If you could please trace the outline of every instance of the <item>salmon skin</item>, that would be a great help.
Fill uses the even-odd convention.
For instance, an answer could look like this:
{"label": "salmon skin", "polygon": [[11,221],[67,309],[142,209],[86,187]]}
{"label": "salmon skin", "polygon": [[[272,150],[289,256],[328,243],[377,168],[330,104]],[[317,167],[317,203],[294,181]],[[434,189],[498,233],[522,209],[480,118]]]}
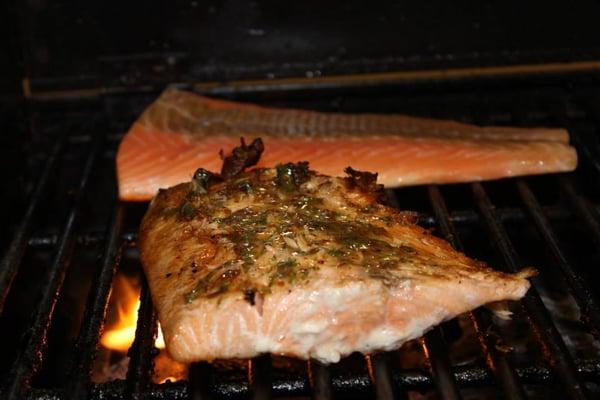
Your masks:
{"label": "salmon skin", "polygon": [[217,151],[221,149],[226,153],[238,144],[241,135],[250,140],[260,136],[270,150],[261,160],[259,167],[271,167],[283,162],[309,161],[312,168],[326,175],[340,176],[347,165],[363,170],[378,172],[380,182],[389,187],[434,183],[453,183],[573,170],[578,162],[575,149],[568,144],[569,138],[567,130],[542,128],[483,127],[450,121],[436,120],[397,115],[325,113],[290,109],[276,109],[209,98],[183,91],[168,88],[141,116],[132,126],[120,145],[117,157],[117,170],[120,198],[124,200],[143,201],[151,199],[159,188],[169,187],[190,179],[194,170],[200,166],[210,170],[218,170],[222,162]]}
{"label": "salmon skin", "polygon": [[191,181],[159,192],[152,202],[140,228],[139,243],[142,263],[163,331],[167,349],[174,359],[181,362],[253,357],[264,352],[332,363],[351,353],[396,349],[407,341],[418,337],[438,323],[490,302],[522,298],[530,286],[527,278],[536,273],[531,267],[513,275],[499,272],[454,250],[446,243],[415,224],[413,215],[378,204],[382,186],[375,184],[376,175],[348,169],[345,178],[324,176],[309,170],[306,163],[289,164],[272,169],[259,168],[225,179],[200,168]]}

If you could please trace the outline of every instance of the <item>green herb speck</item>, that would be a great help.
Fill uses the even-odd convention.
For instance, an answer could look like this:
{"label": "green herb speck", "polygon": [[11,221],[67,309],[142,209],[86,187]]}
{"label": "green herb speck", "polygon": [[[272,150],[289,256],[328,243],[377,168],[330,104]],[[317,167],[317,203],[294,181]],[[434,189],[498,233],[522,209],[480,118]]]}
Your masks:
{"label": "green herb speck", "polygon": [[180,216],[186,219],[191,219],[196,213],[196,209],[192,205],[188,203],[184,203],[180,208],[179,212]]}

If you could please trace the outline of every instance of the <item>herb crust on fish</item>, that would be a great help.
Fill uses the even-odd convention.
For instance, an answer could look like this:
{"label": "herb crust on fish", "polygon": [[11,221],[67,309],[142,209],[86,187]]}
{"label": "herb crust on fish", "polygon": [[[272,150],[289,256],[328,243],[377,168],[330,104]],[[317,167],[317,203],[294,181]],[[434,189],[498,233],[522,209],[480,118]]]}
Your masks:
{"label": "herb crust on fish", "polygon": [[417,225],[413,213],[399,211],[379,203],[382,193],[374,174],[347,169],[347,176],[342,178],[320,175],[310,170],[307,163],[290,163],[271,168],[259,168],[245,172],[214,174],[200,169],[191,181],[159,192],[143,220],[140,235],[141,258],[169,351],[176,360],[186,362],[224,358],[252,357],[265,352],[333,362],[355,351],[366,352],[395,349],[444,320],[490,302],[523,297],[529,286],[527,278],[535,272],[528,268],[514,275],[499,272],[452,249],[450,245]]}

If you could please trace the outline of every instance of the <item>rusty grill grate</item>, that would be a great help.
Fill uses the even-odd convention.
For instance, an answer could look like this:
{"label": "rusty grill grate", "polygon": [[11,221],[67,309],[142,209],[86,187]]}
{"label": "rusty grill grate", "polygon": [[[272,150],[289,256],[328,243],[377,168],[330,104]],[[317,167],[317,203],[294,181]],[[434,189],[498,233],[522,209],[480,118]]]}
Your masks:
{"label": "rusty grill grate", "polygon": [[[25,145],[28,156],[24,163],[24,190],[27,194],[0,266],[0,312],[3,327],[25,312],[32,316],[31,322],[3,334],[14,347],[4,350],[0,370],[3,375],[2,398],[78,399],[83,398],[251,398],[292,397],[335,398],[482,398],[486,390],[510,399],[543,398],[589,399],[599,395],[600,352],[573,350],[569,334],[558,325],[560,319],[544,297],[549,281],[566,289],[582,320],[575,325],[596,344],[600,319],[596,265],[600,259],[599,183],[600,172],[600,90],[557,86],[504,88],[500,85],[482,92],[473,89],[431,90],[414,91],[392,85],[386,88],[335,89],[284,91],[239,92],[238,96],[270,104],[352,111],[397,111],[461,119],[481,123],[528,125],[560,125],[569,128],[581,159],[577,173],[485,183],[408,188],[389,191],[392,203],[419,210],[421,223],[455,246],[510,272],[519,269],[525,261],[535,260],[541,274],[512,317],[534,338],[530,346],[517,354],[511,351],[490,313],[478,308],[464,317],[473,333],[470,339],[478,346],[480,357],[471,363],[457,363],[449,349],[453,327],[446,324],[427,333],[419,342],[427,368],[399,368],[397,351],[358,358],[363,367],[327,366],[307,361],[302,374],[274,366],[270,355],[248,360],[245,374],[230,374],[207,362],[191,365],[188,381],[159,384],[151,383],[157,320],[147,286],[143,284],[135,340],[129,351],[130,362],[125,380],[92,385],[90,375],[104,323],[113,281],[126,251],[131,263],[139,263],[133,249],[137,227],[145,205],[117,203],[114,176],[114,156],[122,132],[153,95],[136,93],[90,99],[32,101],[27,122],[31,133]],[[52,332],[64,301],[78,253],[89,252],[99,258],[88,266],[86,290],[74,300],[84,305],[74,323],[75,332],[65,348]],[[19,309],[18,296],[32,263],[37,265],[34,306]],[[56,361],[58,352],[67,354],[66,361]],[[69,366],[60,372],[48,372],[62,365]],[[37,252],[47,254],[42,263],[36,256]]]}

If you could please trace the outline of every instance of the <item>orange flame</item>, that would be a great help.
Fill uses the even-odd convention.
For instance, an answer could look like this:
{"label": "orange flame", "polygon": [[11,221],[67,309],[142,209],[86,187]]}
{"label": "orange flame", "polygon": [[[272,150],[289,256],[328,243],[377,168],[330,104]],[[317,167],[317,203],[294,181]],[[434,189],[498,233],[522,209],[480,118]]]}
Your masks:
{"label": "orange flame", "polygon": [[[139,298],[140,292],[127,278],[120,275],[115,284],[115,301],[117,301],[117,311],[118,319],[111,327],[104,332],[100,340],[101,344],[106,348],[122,352],[126,352],[134,341],[140,302]],[[159,323],[157,337],[155,341],[155,346],[162,350],[165,346],[162,331]]]}

